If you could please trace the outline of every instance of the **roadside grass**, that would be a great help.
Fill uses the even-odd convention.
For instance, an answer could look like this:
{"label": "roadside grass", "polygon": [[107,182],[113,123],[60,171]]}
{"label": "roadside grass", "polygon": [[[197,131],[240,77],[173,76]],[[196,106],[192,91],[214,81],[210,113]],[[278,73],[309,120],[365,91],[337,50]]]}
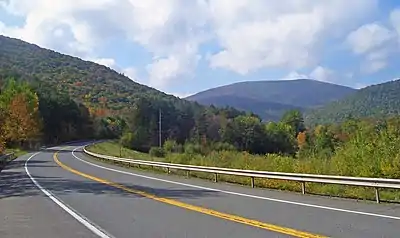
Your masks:
{"label": "roadside grass", "polygon": [[14,149],[7,149],[5,150],[5,154],[14,153],[14,157],[17,158],[27,153],[27,151],[22,149],[16,148]]}
{"label": "roadside grass", "polygon": [[[242,169],[283,172],[340,175],[357,176],[353,173],[347,174],[337,170],[337,165],[348,167],[352,161],[347,161],[341,157],[330,159],[319,159],[315,158],[305,159],[301,159],[271,154],[265,155],[252,155],[245,152],[225,151],[213,152],[206,156],[197,154],[177,153],[168,153],[165,158],[152,157],[148,154],[135,151],[122,147],[116,142],[105,142],[93,145],[86,148],[90,151],[100,154],[115,156],[119,157],[121,152],[122,157],[134,159],[174,163],[205,166],[211,166]],[[364,200],[375,200],[375,193],[374,188],[342,185],[338,185],[314,183],[306,183],[306,192],[309,194],[348,198]],[[284,190],[296,192],[301,192],[301,184],[297,182],[271,179],[255,178],[255,186],[261,188]],[[225,175],[218,175],[218,181],[233,183],[250,186],[251,181],[248,177]],[[400,202],[400,191],[393,189],[380,189],[381,200],[388,202]],[[190,176],[204,179],[213,180],[214,174],[190,171]],[[139,169],[149,170],[159,172],[165,172],[166,169],[142,165]],[[169,173],[185,176],[187,171],[179,171],[171,169]],[[128,168],[132,166],[122,165]],[[356,167],[353,172],[357,172]]]}
{"label": "roadside grass", "polygon": [[21,156],[27,153],[27,151],[19,149],[9,149],[9,148],[4,151],[4,154],[8,154],[13,153],[13,156],[9,157],[6,161],[0,161],[0,172],[6,165],[6,164],[12,161],[20,156]]}

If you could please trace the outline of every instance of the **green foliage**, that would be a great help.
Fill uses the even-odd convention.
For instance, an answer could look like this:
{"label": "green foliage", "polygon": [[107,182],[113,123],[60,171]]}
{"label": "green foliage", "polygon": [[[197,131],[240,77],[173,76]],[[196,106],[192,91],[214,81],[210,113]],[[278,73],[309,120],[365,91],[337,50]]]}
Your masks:
{"label": "green foliage", "polygon": [[202,147],[200,144],[186,143],[185,142],[184,148],[184,152],[188,154],[203,154]]}
{"label": "green foliage", "polygon": [[183,151],[183,146],[179,144],[174,140],[168,140],[164,142],[163,147],[165,152],[170,153],[182,153]]}
{"label": "green foliage", "polygon": [[43,121],[44,143],[57,143],[85,138],[89,139],[94,137],[93,119],[90,115],[88,109],[83,105],[77,103],[68,96],[67,94],[55,91],[50,86],[42,85],[36,85],[36,89],[39,97],[39,111]]}
{"label": "green foliage", "polygon": [[223,133],[223,140],[228,143],[233,145],[240,150],[246,151],[250,151],[256,153],[265,153],[265,146],[266,136],[264,127],[260,119],[252,116],[238,116],[229,122]]}
{"label": "green foliage", "polygon": [[149,151],[149,153],[151,156],[158,157],[160,158],[165,157],[166,154],[163,148],[161,147],[151,147]]}
{"label": "green foliage", "polygon": [[291,125],[286,124],[282,122],[274,123],[276,122],[271,122],[266,125],[266,135],[267,135],[269,139],[269,143],[267,145],[269,148],[269,152],[271,153],[275,153],[288,154],[292,155],[295,153],[296,149],[296,141],[294,136],[295,132]]}
{"label": "green foliage", "polygon": [[29,85],[25,82],[17,82],[15,78],[10,77],[4,80],[5,84],[4,85],[1,89],[0,104],[0,108],[7,109],[10,105],[14,97],[19,94],[23,94],[27,101],[28,108],[32,111],[37,105],[37,97],[35,93]]}
{"label": "green foliage", "polygon": [[133,133],[129,132],[125,133],[124,133],[120,139],[120,143],[125,147],[127,148],[131,148],[131,147],[133,140]]}
{"label": "green foliage", "polygon": [[217,143],[212,143],[211,146],[211,150],[214,151],[236,151],[236,147],[231,144],[223,142],[215,142]]}
{"label": "green foliage", "polygon": [[97,131],[95,133],[98,138],[102,138],[115,139],[120,138],[123,133],[123,131],[127,129],[127,125],[125,120],[122,118],[118,116],[115,117],[109,116],[102,118],[97,118],[94,123],[95,123],[95,127]]}
{"label": "green foliage", "polygon": [[400,115],[400,80],[393,81],[371,86],[361,89],[355,93],[348,96],[342,99],[329,104],[321,108],[308,112],[306,118],[307,124],[312,125],[338,123],[345,121],[351,118],[372,118],[377,119],[392,116]]}
{"label": "green foliage", "polygon": [[[0,79],[11,76],[32,82],[45,82],[50,85],[53,89],[67,93],[73,99],[86,104],[90,107],[98,107],[103,105],[110,110],[128,112],[130,108],[126,105],[135,105],[137,99],[145,96],[174,103],[178,106],[187,105],[190,103],[146,86],[136,83],[124,75],[116,72],[108,67],[100,65],[74,57],[69,56],[35,46],[22,41],[2,36],[0,36]],[[101,101],[106,98],[106,103]]]}
{"label": "green foliage", "polygon": [[294,132],[294,136],[298,136],[296,135],[300,132],[302,132],[305,130],[304,121],[303,117],[301,112],[297,110],[291,110],[286,112],[285,112],[281,119],[281,121],[283,124],[290,125],[292,129],[293,127]]}

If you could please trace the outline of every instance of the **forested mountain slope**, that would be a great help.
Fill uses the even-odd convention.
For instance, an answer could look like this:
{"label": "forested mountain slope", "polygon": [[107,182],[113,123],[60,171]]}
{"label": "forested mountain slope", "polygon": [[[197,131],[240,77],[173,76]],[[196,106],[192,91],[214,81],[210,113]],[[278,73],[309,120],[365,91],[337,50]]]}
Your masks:
{"label": "forested mountain slope", "polygon": [[6,78],[6,76],[15,76],[29,80],[37,79],[61,90],[66,90],[71,97],[76,100],[94,105],[104,105],[107,109],[119,110],[133,104],[139,98],[144,96],[149,97],[172,101],[179,103],[188,104],[183,100],[181,100],[171,95],[166,94],[144,85],[137,83],[109,68],[92,62],[82,60],[78,58],[58,53],[51,50],[44,49],[17,39],[10,38],[0,35],[0,78]]}
{"label": "forested mountain slope", "polygon": [[242,82],[211,89],[201,92],[191,96],[187,97],[188,100],[195,101],[205,105],[227,105],[256,113],[266,120],[275,120],[281,116],[284,111],[294,109],[303,109],[321,106],[327,103],[344,97],[356,91],[355,89],[343,86],[307,79],[301,79],[297,80],[261,81]]}
{"label": "forested mountain slope", "polygon": [[306,114],[306,120],[308,124],[316,124],[335,123],[343,121],[347,118],[351,117],[356,118],[379,118],[388,117],[400,114],[400,79],[376,85],[369,86],[365,88],[361,89],[357,92],[341,100],[331,103],[324,107],[311,111]]}

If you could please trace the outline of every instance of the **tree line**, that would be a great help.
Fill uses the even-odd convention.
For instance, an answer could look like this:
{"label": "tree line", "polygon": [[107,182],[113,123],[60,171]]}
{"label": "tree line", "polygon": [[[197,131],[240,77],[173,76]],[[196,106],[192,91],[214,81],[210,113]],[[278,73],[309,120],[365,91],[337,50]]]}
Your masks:
{"label": "tree line", "polygon": [[277,153],[294,155],[297,150],[297,144],[296,140],[298,133],[305,130],[302,114],[298,110],[288,111],[279,122],[271,122],[265,123],[255,114],[242,112],[229,107],[223,108],[210,107],[194,108],[178,108],[168,102],[162,101],[152,100],[148,98],[140,98],[130,114],[127,118],[127,127],[122,136],[121,143],[125,146],[129,148],[145,152],[149,151],[153,147],[159,146],[160,142],[160,127],[161,129],[161,143],[168,141],[181,145],[190,143],[197,147],[205,153],[216,146],[238,150],[258,154],[273,153]]}

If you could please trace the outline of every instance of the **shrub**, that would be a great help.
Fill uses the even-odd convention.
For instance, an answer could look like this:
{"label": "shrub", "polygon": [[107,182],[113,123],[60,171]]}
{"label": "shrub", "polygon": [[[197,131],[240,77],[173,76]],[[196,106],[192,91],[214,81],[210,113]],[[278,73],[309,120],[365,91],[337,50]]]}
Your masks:
{"label": "shrub", "polygon": [[183,148],[182,145],[178,144],[176,141],[172,140],[167,140],[166,142],[165,140],[163,147],[165,152],[170,153],[181,153],[183,152]]}
{"label": "shrub", "polygon": [[132,148],[133,136],[133,134],[129,132],[130,133],[127,133],[123,134],[123,135],[120,140],[120,142],[123,146],[128,148]]}
{"label": "shrub", "polygon": [[188,154],[200,154],[202,153],[202,149],[200,144],[198,144],[186,143],[184,147],[184,152]]}
{"label": "shrub", "polygon": [[235,146],[232,145],[228,143],[220,142],[216,142],[218,143],[215,143],[211,145],[212,149],[212,150],[217,151],[236,151],[236,150]]}
{"label": "shrub", "polygon": [[152,156],[161,158],[165,157],[165,152],[163,148],[161,147],[151,147],[149,153]]}

